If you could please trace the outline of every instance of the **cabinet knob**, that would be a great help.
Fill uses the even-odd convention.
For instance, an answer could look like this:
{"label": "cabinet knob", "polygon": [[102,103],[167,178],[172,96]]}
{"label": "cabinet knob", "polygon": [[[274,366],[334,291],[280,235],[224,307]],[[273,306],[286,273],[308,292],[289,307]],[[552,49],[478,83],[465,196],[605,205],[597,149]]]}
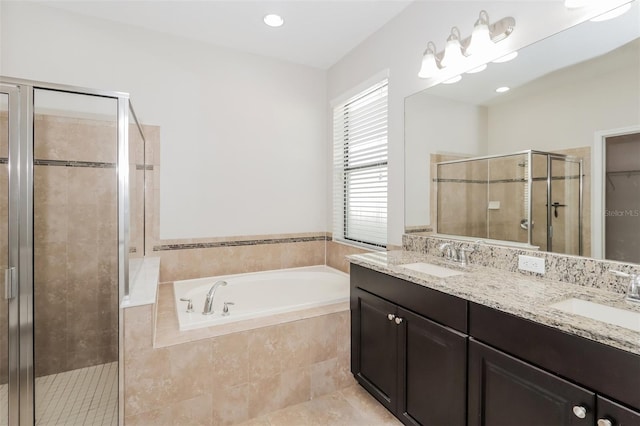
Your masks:
{"label": "cabinet knob", "polygon": [[613,426],[613,424],[611,420],[603,418],[597,420],[597,426]]}
{"label": "cabinet knob", "polygon": [[395,315],[390,313],[387,316],[387,317],[389,321],[393,321],[395,319]]}
{"label": "cabinet knob", "polygon": [[401,322],[402,324],[403,319],[399,317],[396,317],[395,319],[395,323],[399,325]]}
{"label": "cabinet knob", "polygon": [[574,406],[573,408],[573,412],[575,416],[581,419],[585,418],[587,413],[587,411],[585,407],[581,406]]}

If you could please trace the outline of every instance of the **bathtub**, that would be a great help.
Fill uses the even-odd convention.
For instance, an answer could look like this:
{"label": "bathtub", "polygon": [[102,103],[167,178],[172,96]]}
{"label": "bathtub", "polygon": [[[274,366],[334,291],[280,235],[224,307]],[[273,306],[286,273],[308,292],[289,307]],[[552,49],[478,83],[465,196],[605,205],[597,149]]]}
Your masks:
{"label": "bathtub", "polygon": [[[259,324],[259,319],[284,314],[290,320],[298,319],[294,313],[303,312],[330,305],[349,304],[349,275],[327,266],[313,266],[242,274],[220,276],[174,282],[174,296],[180,331],[253,320]],[[212,315],[203,315],[206,294],[214,283],[223,279],[228,285],[219,287],[215,294]],[[231,302],[235,305],[229,305],[229,316],[222,316],[224,302]],[[193,312],[187,312],[187,303],[179,299],[191,299],[193,304]]]}

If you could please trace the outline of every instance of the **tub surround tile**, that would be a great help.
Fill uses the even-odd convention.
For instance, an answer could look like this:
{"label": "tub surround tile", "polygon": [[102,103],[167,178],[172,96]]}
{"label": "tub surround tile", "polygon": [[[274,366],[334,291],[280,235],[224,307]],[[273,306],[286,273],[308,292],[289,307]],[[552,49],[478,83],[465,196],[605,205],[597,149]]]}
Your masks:
{"label": "tub surround tile", "polygon": [[[208,424],[217,425],[236,424],[309,400],[313,397],[337,390],[355,382],[348,369],[348,357],[338,351],[345,352],[349,337],[344,331],[338,333],[338,328],[349,324],[348,301],[340,305],[341,312],[329,312],[311,309],[310,318],[293,319],[282,317],[289,322],[269,324],[254,324],[251,330],[226,330],[223,334],[207,333],[207,329],[178,332],[172,284],[161,284],[158,289],[156,305],[145,305],[124,309],[125,419],[139,425],[145,421],[166,421],[170,424]],[[196,400],[208,401],[206,419]],[[152,338],[155,333],[155,346]]]}
{"label": "tub surround tile", "polygon": [[332,267],[346,273],[349,273],[349,261],[347,260],[347,256],[353,254],[360,254],[372,251],[363,248],[354,246],[331,240],[330,236],[326,243],[326,265]]}
{"label": "tub surround tile", "polygon": [[570,298],[579,298],[614,307],[640,312],[640,306],[625,301],[623,295],[600,289],[572,284],[476,265],[470,265],[464,269],[465,274],[446,278],[440,278],[403,268],[398,265],[420,262],[426,262],[456,269],[461,269],[441,258],[410,251],[400,251],[350,256],[350,262],[459,297],[567,332],[640,355],[640,333],[631,330],[563,312],[548,306],[553,303]]}

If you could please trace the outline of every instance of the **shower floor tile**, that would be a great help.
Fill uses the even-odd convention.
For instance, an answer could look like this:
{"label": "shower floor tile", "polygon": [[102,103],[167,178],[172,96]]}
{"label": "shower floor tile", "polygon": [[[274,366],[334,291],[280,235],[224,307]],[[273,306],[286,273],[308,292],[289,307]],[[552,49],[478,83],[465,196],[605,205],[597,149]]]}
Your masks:
{"label": "shower floor tile", "polygon": [[[67,426],[82,425],[92,425],[109,426],[117,424],[118,408],[118,364],[114,362],[36,378],[36,425],[46,426],[63,425]],[[0,419],[0,426],[6,426],[7,385],[0,385],[0,403],[3,407],[0,411],[3,415]]]}

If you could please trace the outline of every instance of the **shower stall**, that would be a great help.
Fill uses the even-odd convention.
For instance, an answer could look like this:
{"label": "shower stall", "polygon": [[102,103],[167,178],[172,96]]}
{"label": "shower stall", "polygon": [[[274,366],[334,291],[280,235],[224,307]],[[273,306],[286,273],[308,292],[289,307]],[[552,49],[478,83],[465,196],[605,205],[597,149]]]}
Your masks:
{"label": "shower stall", "polygon": [[121,314],[119,305],[128,288],[129,156],[128,133],[137,131],[127,94],[0,77],[0,267],[6,272],[0,311],[0,425],[94,424],[117,425],[120,414],[118,388],[122,376],[118,367]]}
{"label": "shower stall", "polygon": [[578,255],[582,255],[583,168],[581,159],[556,153],[528,150],[511,154],[477,157],[436,163],[437,219],[437,232],[441,234],[515,242],[530,247],[537,247],[541,250]]}

